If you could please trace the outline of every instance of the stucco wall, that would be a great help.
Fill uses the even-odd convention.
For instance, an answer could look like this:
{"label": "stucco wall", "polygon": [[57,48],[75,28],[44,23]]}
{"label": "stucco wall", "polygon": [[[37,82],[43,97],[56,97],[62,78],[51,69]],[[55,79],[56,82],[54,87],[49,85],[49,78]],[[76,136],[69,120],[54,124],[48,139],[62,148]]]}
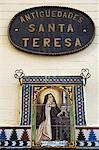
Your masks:
{"label": "stucco wall", "polygon": [[[25,0],[27,1],[21,0],[0,0],[0,125],[17,125],[19,121],[18,122],[19,117],[20,95],[20,88],[17,80],[14,79],[14,73],[16,69],[20,69],[21,68],[23,69],[25,74],[28,75],[79,75],[82,68],[88,68],[90,69],[91,77],[88,81],[88,82],[85,88],[86,92],[87,101],[86,105],[87,111],[87,124],[89,125],[98,126],[99,124],[99,100],[98,96],[99,88],[98,69],[99,67],[98,61],[99,55],[99,22],[98,24],[99,18],[99,4],[98,0],[63,0],[38,0],[40,1],[32,0]],[[63,6],[75,8],[85,12],[86,13],[92,18],[95,24],[96,29],[96,33],[95,38],[93,42],[89,47],[82,51],[74,54],[54,57],[46,56],[35,55],[22,52],[14,48],[10,43],[8,39],[7,31],[9,23],[13,16],[20,11],[25,9],[27,8],[39,6],[46,6],[44,5],[54,6],[52,5],[59,6]]]}

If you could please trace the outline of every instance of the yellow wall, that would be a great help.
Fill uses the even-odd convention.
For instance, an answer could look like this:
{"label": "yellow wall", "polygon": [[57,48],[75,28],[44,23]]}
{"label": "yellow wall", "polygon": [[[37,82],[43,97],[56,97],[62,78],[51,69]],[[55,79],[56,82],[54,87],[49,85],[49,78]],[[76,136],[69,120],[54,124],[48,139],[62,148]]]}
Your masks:
{"label": "yellow wall", "polygon": [[[98,66],[99,50],[99,39],[98,41],[99,33],[99,14],[98,16],[99,8],[98,10],[99,5],[99,1],[93,0],[41,0],[35,1],[37,0],[0,0],[0,125],[8,125],[6,124],[13,125],[13,124],[17,125],[18,120],[17,118],[19,111],[20,96],[20,92],[19,88],[18,81],[14,79],[14,71],[21,68],[23,69],[25,74],[28,75],[79,75],[82,68],[89,68],[92,76],[91,77],[88,81],[86,88],[87,104],[86,102],[88,126],[89,125],[93,125],[98,126],[99,122],[99,100],[98,96],[99,88],[98,69],[99,65]],[[8,39],[7,31],[9,23],[13,16],[20,11],[21,11],[27,8],[39,6],[43,6],[47,5],[51,6],[54,5],[59,6],[63,6],[75,8],[85,12],[86,13],[92,18],[95,24],[96,28],[96,34],[95,38],[93,42],[89,47],[82,51],[71,55],[67,55],[54,57],[44,56],[29,54],[19,51],[13,47],[10,43]]]}

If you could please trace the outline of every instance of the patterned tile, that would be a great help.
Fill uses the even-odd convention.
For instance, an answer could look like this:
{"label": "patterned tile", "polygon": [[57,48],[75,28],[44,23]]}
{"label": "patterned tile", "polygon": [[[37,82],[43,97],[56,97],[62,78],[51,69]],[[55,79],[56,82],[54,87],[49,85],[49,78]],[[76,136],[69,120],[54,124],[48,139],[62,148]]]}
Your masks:
{"label": "patterned tile", "polygon": [[77,127],[76,132],[76,146],[79,147],[84,147],[82,148],[86,147],[85,148],[91,147],[92,149],[99,148],[99,128],[89,127]]}
{"label": "patterned tile", "polygon": [[[31,127],[0,127],[0,148],[31,148]],[[82,127],[78,126],[77,128],[76,126],[76,148],[81,149],[86,149],[90,148],[94,150],[97,149],[99,149],[99,128],[91,127]],[[64,147],[64,140],[63,143],[61,141],[60,144]],[[46,144],[46,142],[44,143],[43,141],[42,146]],[[52,144],[53,146],[53,141]],[[59,142],[57,143],[58,144],[59,144]]]}
{"label": "patterned tile", "polygon": [[71,84],[82,84],[83,78],[80,76],[27,76],[23,77],[23,81],[22,79],[23,84],[24,84],[28,83],[26,84],[35,83],[33,84],[40,83],[51,83],[49,84],[55,83],[59,83],[59,84],[63,83],[64,85],[64,83],[68,84],[66,83]]}
{"label": "patterned tile", "polygon": [[0,133],[0,148],[7,147],[23,147],[27,148],[31,147],[31,140],[30,140],[31,138],[30,129],[31,131],[30,127],[2,127],[4,128],[0,127],[1,132]]}
{"label": "patterned tile", "polygon": [[[81,76],[26,76],[23,78],[22,91],[22,108],[21,121],[21,125],[30,125],[31,121],[31,95],[33,95],[33,91],[32,89],[35,85],[36,84],[40,84],[38,85],[40,86],[36,87],[38,91],[41,88],[43,87],[39,85],[41,85],[45,83],[47,84],[45,85],[49,84],[53,84],[52,85],[57,83],[58,84],[63,84],[63,85],[65,84],[64,88],[66,87],[67,89],[67,85],[71,84],[74,85],[75,89],[74,90],[75,107],[76,121],[76,125],[77,125],[81,126],[86,124],[85,119],[84,105],[83,88],[83,80]],[[37,93],[34,93],[34,97],[35,95]]]}

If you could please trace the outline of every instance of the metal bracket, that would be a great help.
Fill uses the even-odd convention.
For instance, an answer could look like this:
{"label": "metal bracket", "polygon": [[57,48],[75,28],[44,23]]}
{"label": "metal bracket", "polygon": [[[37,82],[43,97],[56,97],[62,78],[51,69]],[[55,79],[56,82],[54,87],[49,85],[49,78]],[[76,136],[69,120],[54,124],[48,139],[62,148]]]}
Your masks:
{"label": "metal bracket", "polygon": [[79,74],[83,77],[84,83],[83,85],[85,86],[87,83],[88,78],[92,77],[91,76],[90,72],[89,74],[89,69],[87,68],[84,69],[84,67],[81,71],[81,74]]}
{"label": "metal bracket", "polygon": [[22,85],[22,78],[26,75],[24,74],[22,69],[18,69],[20,70],[15,70],[15,72],[14,77],[19,80],[20,85]]}

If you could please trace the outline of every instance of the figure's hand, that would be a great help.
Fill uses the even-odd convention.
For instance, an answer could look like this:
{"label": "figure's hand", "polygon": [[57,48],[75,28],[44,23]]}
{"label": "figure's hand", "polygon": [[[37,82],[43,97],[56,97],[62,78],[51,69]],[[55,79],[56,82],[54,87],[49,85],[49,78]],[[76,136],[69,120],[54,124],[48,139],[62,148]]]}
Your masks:
{"label": "figure's hand", "polygon": [[56,107],[56,103],[54,101],[51,106],[54,107]]}

